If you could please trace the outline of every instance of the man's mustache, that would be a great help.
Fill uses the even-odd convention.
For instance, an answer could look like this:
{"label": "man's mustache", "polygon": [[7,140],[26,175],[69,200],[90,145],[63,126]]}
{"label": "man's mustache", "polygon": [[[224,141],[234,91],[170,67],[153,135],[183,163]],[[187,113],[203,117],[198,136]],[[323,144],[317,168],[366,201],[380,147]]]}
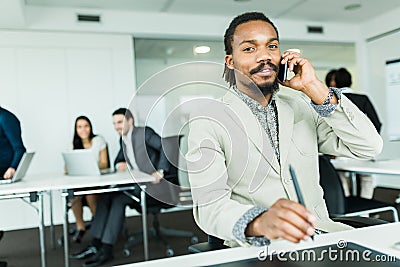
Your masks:
{"label": "man's mustache", "polygon": [[265,66],[266,65],[267,65],[272,68],[272,70],[276,72],[278,71],[278,67],[272,63],[268,62],[266,63],[262,63],[258,66],[255,68],[251,70],[250,69],[250,74],[252,75],[262,70]]}

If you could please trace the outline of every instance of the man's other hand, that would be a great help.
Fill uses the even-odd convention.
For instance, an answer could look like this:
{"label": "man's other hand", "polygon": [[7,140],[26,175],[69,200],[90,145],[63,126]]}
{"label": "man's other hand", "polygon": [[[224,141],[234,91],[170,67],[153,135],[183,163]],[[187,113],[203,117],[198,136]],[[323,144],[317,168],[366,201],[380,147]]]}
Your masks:
{"label": "man's other hand", "polygon": [[285,199],[279,199],[266,211],[252,221],[246,228],[246,236],[264,236],[271,240],[279,238],[282,238],[292,242],[297,243],[303,240],[308,240],[314,233],[315,223],[316,219],[314,215],[299,203]]}

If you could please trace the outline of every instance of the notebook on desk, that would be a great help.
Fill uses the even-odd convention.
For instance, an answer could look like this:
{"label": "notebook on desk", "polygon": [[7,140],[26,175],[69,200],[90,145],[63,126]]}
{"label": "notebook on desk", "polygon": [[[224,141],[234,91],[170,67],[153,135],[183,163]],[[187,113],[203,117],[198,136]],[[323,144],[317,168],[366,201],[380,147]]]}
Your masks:
{"label": "notebook on desk", "polygon": [[217,267],[245,267],[249,266],[256,267],[260,266],[277,267],[330,267],[348,266],[354,267],[377,266],[389,267],[396,266],[400,266],[400,260],[396,258],[354,243],[348,242],[343,248],[339,248],[339,243],[330,245],[282,253],[278,252],[274,255],[265,257],[265,260],[260,260],[256,258],[214,265],[210,266]]}
{"label": "notebook on desk", "polygon": [[97,175],[110,174],[116,172],[112,169],[108,169],[100,170],[100,169],[92,151],[83,149],[74,150],[61,153],[62,154],[65,164],[67,172],[67,175],[74,176],[88,176]]}
{"label": "notebook on desk", "polygon": [[35,152],[25,152],[22,158],[21,159],[19,164],[14,175],[11,179],[4,179],[0,180],[0,184],[8,184],[20,181],[25,175],[29,167]]}

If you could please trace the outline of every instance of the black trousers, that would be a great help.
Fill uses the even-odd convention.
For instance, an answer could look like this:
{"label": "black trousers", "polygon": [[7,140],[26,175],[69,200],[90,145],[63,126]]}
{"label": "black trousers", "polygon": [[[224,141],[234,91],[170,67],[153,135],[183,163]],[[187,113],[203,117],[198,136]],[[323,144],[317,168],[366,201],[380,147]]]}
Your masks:
{"label": "black trousers", "polygon": [[[122,229],[125,218],[125,209],[127,205],[141,213],[141,206],[139,202],[137,202],[122,192],[114,192],[110,193],[100,194],[97,203],[96,213],[92,222],[90,232],[91,236],[97,239],[100,239],[102,243],[113,245],[117,243],[119,235]],[[146,206],[149,207],[158,205],[159,201],[151,197],[146,194]],[[128,192],[140,199],[140,190]]]}
{"label": "black trousers", "polygon": [[130,204],[134,201],[122,192],[118,192],[114,193],[109,193],[101,194],[98,199],[96,211],[91,227],[90,232],[93,237],[101,240],[102,243],[113,245],[117,242],[120,233],[123,226],[124,221],[125,217],[125,207]]}

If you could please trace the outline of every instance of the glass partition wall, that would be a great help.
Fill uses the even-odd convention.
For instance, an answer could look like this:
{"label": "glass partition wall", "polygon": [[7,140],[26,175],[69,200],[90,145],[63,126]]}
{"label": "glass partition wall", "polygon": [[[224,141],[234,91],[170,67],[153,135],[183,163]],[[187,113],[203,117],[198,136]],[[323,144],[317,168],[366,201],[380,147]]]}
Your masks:
{"label": "glass partition wall", "polygon": [[[184,79],[191,75],[187,68],[175,67],[180,64],[199,61],[213,62],[216,66],[211,66],[212,70],[210,81],[221,79],[215,83],[224,84],[222,78],[224,59],[225,55],[223,41],[207,40],[179,40],[134,38],[136,80],[138,90],[133,105],[138,119],[137,123],[141,125],[149,125],[161,134],[165,136],[178,133],[187,120],[190,112],[197,105],[190,101],[196,98],[216,98],[224,95],[224,89],[212,82],[207,83],[196,81],[188,82]],[[353,74],[353,80],[357,82],[355,70],[355,48],[353,43],[328,43],[281,41],[281,52],[291,48],[298,48],[302,50],[302,55],[311,61],[319,78],[324,82],[326,73],[332,68],[345,67]],[[174,85],[172,89],[166,87],[171,80],[183,81],[178,85]],[[200,68],[193,68],[189,71],[200,72]],[[167,126],[166,122],[174,121],[173,126]],[[358,88],[355,82],[352,88]],[[198,46],[203,50],[197,51]],[[194,73],[199,76],[203,73]]]}
{"label": "glass partition wall", "polygon": [[[223,41],[185,40],[152,39],[134,38],[134,45],[137,87],[140,87],[147,78],[166,68],[181,63],[196,61],[210,61],[223,64],[225,55]],[[355,47],[353,43],[335,43],[288,41],[281,41],[281,50],[282,52],[290,48],[298,48],[302,50],[302,55],[310,60],[313,64],[316,70],[319,79],[324,80],[326,74],[331,68],[346,67],[351,71],[353,76],[358,76],[355,72]],[[206,46],[210,48],[209,52],[205,53],[196,53],[195,47]]]}

